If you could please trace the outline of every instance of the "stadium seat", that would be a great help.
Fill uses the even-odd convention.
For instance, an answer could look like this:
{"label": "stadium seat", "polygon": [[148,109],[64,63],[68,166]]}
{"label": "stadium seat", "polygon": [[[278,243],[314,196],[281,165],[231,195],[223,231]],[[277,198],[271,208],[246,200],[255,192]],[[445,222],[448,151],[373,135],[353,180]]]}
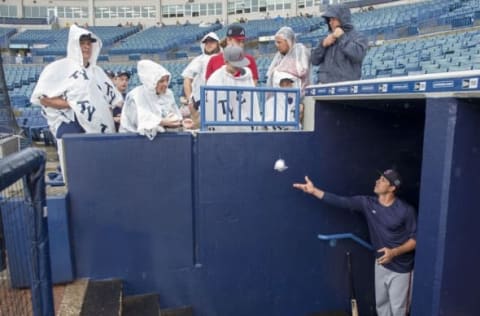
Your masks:
{"label": "stadium seat", "polygon": [[137,54],[137,53],[135,54],[129,54],[128,56],[129,60],[133,61],[137,61],[141,59],[141,54]]}

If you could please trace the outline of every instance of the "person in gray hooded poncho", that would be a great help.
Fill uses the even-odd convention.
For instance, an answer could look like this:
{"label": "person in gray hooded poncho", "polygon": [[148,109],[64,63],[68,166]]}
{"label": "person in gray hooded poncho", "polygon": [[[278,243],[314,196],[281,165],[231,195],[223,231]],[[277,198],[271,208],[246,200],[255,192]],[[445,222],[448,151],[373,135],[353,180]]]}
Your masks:
{"label": "person in gray hooded poncho", "polygon": [[275,55],[267,71],[267,87],[279,87],[280,80],[284,78],[283,75],[286,73],[290,74],[293,81],[293,87],[300,88],[303,96],[304,88],[309,84],[310,68],[310,51],[302,44],[296,42],[295,34],[292,28],[288,27],[281,27],[275,35],[275,42],[278,51]]}
{"label": "person in gray hooded poncho", "polygon": [[361,72],[362,62],[366,54],[368,44],[366,38],[355,30],[351,20],[351,14],[349,8],[344,5],[333,5],[327,7],[326,11],[322,16],[325,18],[329,28],[329,34],[321,40],[318,46],[312,50],[311,61],[313,65],[319,65],[318,76],[318,83],[328,83],[344,81],[357,80],[361,78]]}

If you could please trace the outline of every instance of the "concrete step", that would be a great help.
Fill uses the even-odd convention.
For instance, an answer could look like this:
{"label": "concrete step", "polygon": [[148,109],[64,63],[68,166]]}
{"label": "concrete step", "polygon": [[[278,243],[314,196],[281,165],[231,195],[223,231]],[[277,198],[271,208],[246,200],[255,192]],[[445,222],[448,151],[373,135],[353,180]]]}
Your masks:
{"label": "concrete step", "polygon": [[183,307],[171,308],[165,309],[161,309],[160,314],[160,316],[193,316],[193,308],[190,306],[185,306]]}
{"label": "concrete step", "polygon": [[185,306],[172,308],[160,309],[159,299],[159,295],[155,293],[151,293],[128,296],[122,296],[122,280],[118,279],[95,280],[85,279],[79,279],[65,286],[64,293],[57,316],[160,316],[193,316],[193,308],[190,306]]}
{"label": "concrete step", "polygon": [[118,279],[108,279],[104,280],[89,280],[80,316],[113,316],[120,315],[121,310],[122,288],[122,280]]}
{"label": "concrete step", "polygon": [[87,279],[78,279],[73,282],[66,285],[65,288],[63,297],[58,311],[56,316],[79,316],[82,308],[83,303],[87,289],[89,280]]}
{"label": "concrete step", "polygon": [[128,296],[124,296],[122,300],[122,316],[158,316],[160,308],[159,301],[159,295],[154,293],[149,293],[147,294],[136,295]]}

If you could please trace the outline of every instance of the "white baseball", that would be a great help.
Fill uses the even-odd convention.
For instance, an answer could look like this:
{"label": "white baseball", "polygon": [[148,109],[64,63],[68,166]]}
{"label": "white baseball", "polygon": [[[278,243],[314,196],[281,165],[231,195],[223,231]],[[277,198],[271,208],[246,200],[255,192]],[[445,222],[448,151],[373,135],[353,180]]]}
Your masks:
{"label": "white baseball", "polygon": [[288,167],[286,165],[284,160],[283,159],[279,159],[275,162],[274,166],[274,170],[281,172],[287,169]]}

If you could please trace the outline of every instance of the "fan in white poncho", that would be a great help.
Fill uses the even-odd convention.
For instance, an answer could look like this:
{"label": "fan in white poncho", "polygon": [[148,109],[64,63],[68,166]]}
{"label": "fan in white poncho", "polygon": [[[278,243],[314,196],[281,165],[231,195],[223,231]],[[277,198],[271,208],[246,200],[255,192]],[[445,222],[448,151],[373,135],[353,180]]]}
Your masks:
{"label": "fan in white poncho", "polygon": [[305,86],[306,87],[309,83],[310,71],[310,53],[304,45],[296,42],[294,31],[289,27],[283,27],[279,29],[275,35],[275,39],[278,51],[275,55],[271,63],[267,72],[267,86],[274,87],[278,87],[278,83],[282,79],[277,77],[283,73],[289,73],[295,78],[294,85],[295,88],[300,88],[303,96]]}
{"label": "fan in white poncho", "polygon": [[[265,119],[266,122],[294,122],[296,119],[296,108],[297,98],[295,93],[287,92],[280,92],[273,93],[267,100],[264,105]],[[296,78],[288,73],[282,72],[278,72],[276,78],[278,78],[280,82],[275,82],[275,86],[282,88],[293,88],[294,83]],[[288,129],[288,127],[274,126],[273,125],[273,130],[282,129]]]}
{"label": "fan in white poncho", "polygon": [[[111,133],[115,132],[114,124],[111,112],[111,108],[122,103],[123,98],[106,75],[103,69],[96,65],[96,61],[102,46],[101,40],[94,34],[73,24],[69,31],[67,50],[67,56],[46,66],[42,72],[31,98],[31,103],[44,105],[44,114],[54,135],[57,136],[57,130],[64,123],[74,122],[75,118],[84,130],[88,133]],[[42,98],[66,100],[67,104],[60,107],[42,102]],[[89,39],[91,46],[91,51],[82,51],[80,37]]]}
{"label": "fan in white poncho", "polygon": [[66,179],[66,174],[63,150],[62,135],[68,133],[111,133],[115,131],[111,108],[122,104],[123,98],[101,68],[96,65],[96,61],[102,46],[101,40],[94,34],[73,24],[69,31],[67,47],[67,56],[46,66],[41,74],[31,97],[31,103],[36,104],[41,104],[43,108],[42,114],[46,117],[49,127],[57,141],[57,149],[64,181]]}
{"label": "fan in white poncho", "polygon": [[120,132],[132,132],[147,136],[149,139],[153,139],[158,132],[164,132],[166,128],[179,128],[182,123],[182,116],[176,102],[172,91],[168,87],[170,81],[171,75],[164,67],[150,60],[140,60],[137,65],[138,75],[142,85],[138,86],[128,93],[121,115],[120,128]]}
{"label": "fan in white poncho", "polygon": [[[217,126],[209,129],[217,131],[252,131],[251,125],[246,125],[245,122],[258,122],[261,120],[259,104],[256,92],[248,91],[241,89],[236,90],[207,90],[205,102],[205,111],[206,125],[209,122],[232,122],[224,126]],[[238,46],[227,46],[224,50],[224,57],[226,64],[214,72],[207,81],[207,86],[238,87],[254,88],[255,86],[250,69],[246,67],[249,63],[242,48]]]}

